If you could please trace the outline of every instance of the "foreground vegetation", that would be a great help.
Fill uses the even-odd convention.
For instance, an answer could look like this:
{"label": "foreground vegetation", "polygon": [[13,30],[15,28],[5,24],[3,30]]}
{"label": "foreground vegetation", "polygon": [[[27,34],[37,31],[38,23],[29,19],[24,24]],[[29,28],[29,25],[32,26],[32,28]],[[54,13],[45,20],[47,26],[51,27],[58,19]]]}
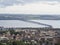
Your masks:
{"label": "foreground vegetation", "polygon": [[[0,42],[0,45],[42,45],[42,42],[40,41],[36,43],[34,41],[28,42],[30,41],[9,41],[5,43]],[[49,45],[48,42],[44,45]],[[56,44],[54,45],[60,45],[60,43]],[[50,43],[50,45],[51,45],[51,44]]]}

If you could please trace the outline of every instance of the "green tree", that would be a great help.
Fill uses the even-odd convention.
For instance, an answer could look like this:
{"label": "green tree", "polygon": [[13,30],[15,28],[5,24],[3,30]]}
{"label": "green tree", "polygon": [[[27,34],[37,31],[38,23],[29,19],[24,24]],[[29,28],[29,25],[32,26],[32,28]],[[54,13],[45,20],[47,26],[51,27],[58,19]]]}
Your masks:
{"label": "green tree", "polygon": [[26,44],[22,41],[16,41],[16,44],[19,45],[24,45]]}
{"label": "green tree", "polygon": [[10,31],[11,34],[15,34],[15,30],[13,28],[9,28],[8,31]]}

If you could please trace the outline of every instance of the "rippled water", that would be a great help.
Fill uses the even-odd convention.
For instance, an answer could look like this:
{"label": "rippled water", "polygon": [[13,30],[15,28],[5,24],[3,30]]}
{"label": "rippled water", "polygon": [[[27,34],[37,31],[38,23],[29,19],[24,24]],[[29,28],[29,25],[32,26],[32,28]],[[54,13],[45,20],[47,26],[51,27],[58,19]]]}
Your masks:
{"label": "rippled water", "polygon": [[[44,24],[50,25],[54,28],[60,28],[60,20],[28,20],[30,21],[34,21],[32,22],[25,21],[17,20],[0,20],[0,27],[4,27],[8,28],[9,27],[19,27],[20,28],[31,27],[38,28],[36,27],[40,28],[43,27],[47,27],[49,26],[41,25]],[[38,24],[38,22],[41,23],[42,23],[42,24]],[[37,23],[34,23],[35,22]]]}
{"label": "rippled water", "polygon": [[29,20],[31,21],[38,22],[51,25],[53,28],[60,28],[60,20]]}
{"label": "rippled water", "polygon": [[42,27],[46,27],[48,26],[40,25],[35,23],[27,22],[19,20],[0,20],[0,26],[3,27],[7,28],[12,27],[17,27],[21,28],[22,26],[22,28],[29,27],[35,27],[33,28]]}

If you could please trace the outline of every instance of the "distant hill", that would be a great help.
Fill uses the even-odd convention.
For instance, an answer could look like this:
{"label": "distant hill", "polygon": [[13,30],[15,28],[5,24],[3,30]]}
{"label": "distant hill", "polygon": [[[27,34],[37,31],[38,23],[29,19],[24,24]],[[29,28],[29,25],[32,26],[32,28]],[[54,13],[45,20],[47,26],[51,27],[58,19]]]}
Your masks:
{"label": "distant hill", "polygon": [[38,15],[26,14],[0,14],[0,20],[60,20],[60,15]]}

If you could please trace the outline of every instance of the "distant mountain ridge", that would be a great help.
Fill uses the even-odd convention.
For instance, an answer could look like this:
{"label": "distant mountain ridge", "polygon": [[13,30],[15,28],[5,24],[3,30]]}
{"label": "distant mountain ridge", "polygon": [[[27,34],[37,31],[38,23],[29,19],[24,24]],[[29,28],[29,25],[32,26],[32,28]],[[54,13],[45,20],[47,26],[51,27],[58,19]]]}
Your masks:
{"label": "distant mountain ridge", "polygon": [[0,20],[60,20],[60,15],[38,15],[26,14],[0,14]]}

